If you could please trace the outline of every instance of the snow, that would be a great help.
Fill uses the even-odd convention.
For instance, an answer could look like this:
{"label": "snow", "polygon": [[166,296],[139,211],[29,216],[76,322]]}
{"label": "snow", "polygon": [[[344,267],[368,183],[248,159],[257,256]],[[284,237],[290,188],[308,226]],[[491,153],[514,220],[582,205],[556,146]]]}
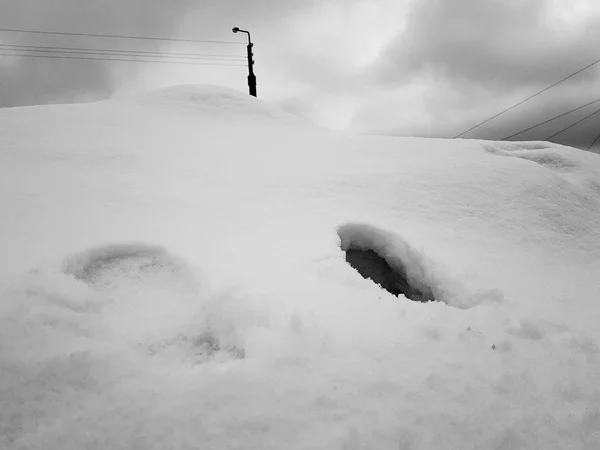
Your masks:
{"label": "snow", "polygon": [[[184,86],[96,103],[0,109],[0,449],[189,449],[193,448],[380,449],[555,449],[600,447],[600,350],[600,156],[547,142],[525,143],[362,136],[320,129],[249,96],[215,87]],[[349,242],[373,250],[407,272],[413,283],[430,290],[438,301],[423,304],[389,294],[346,264],[344,250]]]}

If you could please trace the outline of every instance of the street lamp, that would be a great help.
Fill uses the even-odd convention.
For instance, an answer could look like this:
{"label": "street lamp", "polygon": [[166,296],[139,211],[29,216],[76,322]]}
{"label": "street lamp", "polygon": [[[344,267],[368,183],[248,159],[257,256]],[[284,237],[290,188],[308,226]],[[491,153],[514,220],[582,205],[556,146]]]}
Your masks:
{"label": "street lamp", "polygon": [[253,44],[251,41],[250,33],[235,26],[232,30],[233,33],[237,33],[239,32],[246,33],[248,36],[247,54],[248,68],[249,73],[248,78],[249,94],[252,96],[257,97],[256,82],[256,77],[254,73],[253,68],[254,62],[252,58],[253,56],[252,50]]}

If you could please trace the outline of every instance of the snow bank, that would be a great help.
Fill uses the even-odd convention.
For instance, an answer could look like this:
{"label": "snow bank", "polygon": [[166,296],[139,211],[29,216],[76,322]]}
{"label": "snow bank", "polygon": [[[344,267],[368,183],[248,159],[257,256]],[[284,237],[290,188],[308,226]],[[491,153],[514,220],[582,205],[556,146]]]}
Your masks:
{"label": "snow bank", "polygon": [[160,111],[165,113],[191,116],[202,120],[215,121],[242,121],[251,123],[264,122],[286,124],[299,124],[306,123],[303,119],[269,104],[261,100],[231,89],[217,86],[199,85],[184,85],[180,86],[169,87],[130,97],[126,99],[133,104],[141,106],[147,109]]}
{"label": "snow bank", "polygon": [[507,156],[519,158],[536,163],[545,168],[552,171],[567,180],[590,190],[595,194],[600,194],[600,186],[598,182],[600,175],[600,164],[596,155],[586,153],[573,148],[546,142],[494,142],[483,144],[483,148],[489,153],[501,156]]}
{"label": "snow bank", "polygon": [[[138,97],[81,105],[61,105],[0,110],[0,405],[0,447],[9,449],[204,448],[414,448],[600,448],[599,342],[600,204],[598,197],[600,156],[550,144],[395,138],[334,133],[309,126],[281,122],[277,112],[263,111],[256,100],[202,87],[183,87]],[[347,265],[345,250],[355,247],[375,251],[429,302],[415,302],[389,293]]]}

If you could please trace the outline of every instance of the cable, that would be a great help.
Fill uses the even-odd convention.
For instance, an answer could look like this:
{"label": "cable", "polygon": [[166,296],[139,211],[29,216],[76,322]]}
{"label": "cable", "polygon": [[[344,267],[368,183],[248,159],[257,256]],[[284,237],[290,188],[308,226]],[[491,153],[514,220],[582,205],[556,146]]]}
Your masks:
{"label": "cable", "polygon": [[239,67],[246,67],[246,64],[228,64],[201,62],[178,61],[160,60],[127,59],[121,58],[97,58],[70,56],[46,55],[26,55],[10,53],[0,53],[1,56],[32,58],[66,59],[81,60],[111,61],[128,62],[160,63],[173,64],[196,65],[209,65],[216,66]]}
{"label": "cable", "polygon": [[460,137],[469,132],[509,111],[543,93],[578,74],[599,63],[600,63],[600,59],[571,74],[557,82],[528,97],[527,98],[512,106],[483,121],[454,137],[455,139]]}
{"label": "cable", "polygon": [[154,51],[133,50],[111,49],[84,48],[82,47],[64,47],[42,46],[23,45],[11,44],[0,44],[0,49],[20,51],[34,51],[45,52],[46,50],[50,50],[62,53],[103,52],[109,52],[138,55],[137,54],[168,57],[176,57],[190,59],[206,59],[238,60],[245,61],[246,57],[230,55],[202,54],[196,53],[169,53]]}
{"label": "cable", "polygon": [[[4,49],[0,48],[0,50],[9,51],[13,51],[55,54],[55,55],[66,54],[93,56],[97,55],[100,56],[129,57],[134,58],[141,58],[145,57],[150,58],[182,59],[195,60],[210,60],[226,62],[238,62],[238,60],[227,60],[209,58],[189,57],[181,57],[165,55],[154,56],[150,55],[122,54],[107,52],[82,52],[78,51],[74,52],[68,52],[48,50],[32,50],[24,49],[20,50]],[[24,56],[45,56],[43,55],[21,55]],[[244,60],[239,60],[241,62]]]}
{"label": "cable", "polygon": [[228,44],[245,44],[241,42],[230,41],[208,40],[187,39],[179,38],[157,37],[125,35],[101,34],[87,33],[65,32],[34,30],[30,30],[7,28],[0,28],[0,31],[8,32],[36,34],[53,35],[78,36],[108,38],[125,39],[148,40],[180,42],[203,43]]}
{"label": "cable", "polygon": [[93,56],[98,55],[123,57],[127,56],[132,57],[164,58],[188,59],[191,60],[213,60],[227,62],[243,62],[245,59],[226,59],[210,57],[194,56],[179,56],[156,52],[149,54],[143,54],[143,52],[137,53],[115,53],[111,51],[93,51],[81,51],[77,50],[73,51],[56,49],[58,50],[32,49],[21,49],[3,48],[0,43],[0,50],[7,51],[40,53],[59,54],[76,54]]}
{"label": "cable", "polygon": [[537,124],[528,128],[513,134],[507,137],[502,139],[503,142],[511,138],[523,133],[531,130],[559,118],[567,115],[573,112],[577,111],[600,101],[600,99],[597,99],[584,105],[554,117],[543,122]]}
{"label": "cable", "polygon": [[600,134],[599,134],[594,141],[590,144],[586,150],[588,150],[588,151],[593,147],[596,142],[600,140]]}
{"label": "cable", "polygon": [[598,109],[598,110],[579,120],[573,124],[565,128],[554,134],[546,139],[544,140],[548,141],[554,137],[571,128],[584,121],[598,113],[600,113],[600,109]]}

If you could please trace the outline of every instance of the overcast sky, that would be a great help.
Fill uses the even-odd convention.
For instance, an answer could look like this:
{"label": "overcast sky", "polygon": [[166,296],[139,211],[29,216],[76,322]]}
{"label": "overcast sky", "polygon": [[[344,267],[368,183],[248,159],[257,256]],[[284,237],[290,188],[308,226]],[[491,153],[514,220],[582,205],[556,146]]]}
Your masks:
{"label": "overcast sky", "polygon": [[[507,107],[600,58],[600,0],[169,0],[7,0],[0,2],[0,27],[90,33],[106,33],[235,41],[241,44],[181,44],[0,32],[0,44],[130,49],[245,56],[244,36],[230,33],[233,26],[251,30],[254,43],[259,97],[331,128],[407,136],[452,137]],[[48,59],[24,59],[0,55],[0,103],[5,106],[91,100],[122,92],[189,82],[223,85],[247,92],[245,67],[234,67],[123,63]],[[466,137],[498,139],[600,97],[600,64],[547,93],[466,135]],[[600,132],[600,113],[553,140],[586,148]],[[599,102],[564,118],[519,136],[523,139],[543,139],[599,108]]]}

